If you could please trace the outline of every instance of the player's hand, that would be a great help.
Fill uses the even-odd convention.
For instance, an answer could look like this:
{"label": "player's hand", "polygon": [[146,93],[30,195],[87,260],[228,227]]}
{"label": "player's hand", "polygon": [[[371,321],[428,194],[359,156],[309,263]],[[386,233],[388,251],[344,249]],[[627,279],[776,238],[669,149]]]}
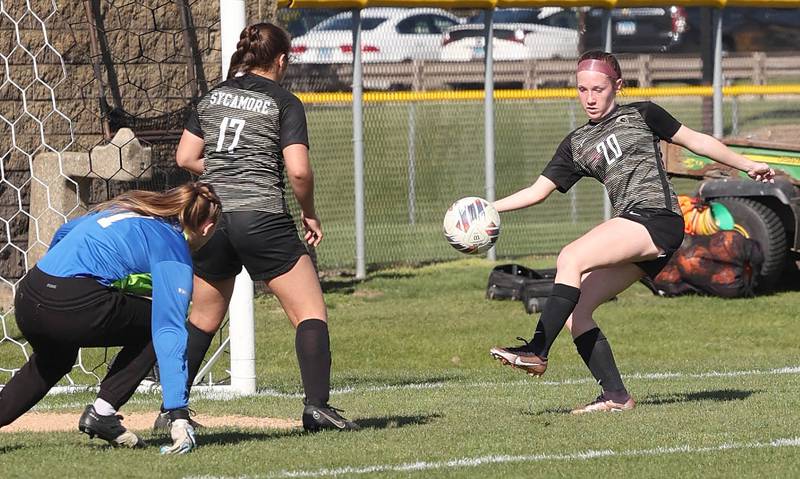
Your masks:
{"label": "player's hand", "polygon": [[759,162],[755,162],[747,172],[748,176],[757,181],[774,183],[775,171],[770,166],[765,163]]}
{"label": "player's hand", "polygon": [[196,448],[195,432],[194,429],[187,419],[176,419],[172,421],[170,434],[174,444],[170,446],[164,446],[160,449],[161,454],[184,454],[189,452]]}
{"label": "player's hand", "polygon": [[323,235],[320,219],[316,215],[310,216],[301,212],[301,217],[305,232],[304,239],[310,246],[315,247],[322,241]]}

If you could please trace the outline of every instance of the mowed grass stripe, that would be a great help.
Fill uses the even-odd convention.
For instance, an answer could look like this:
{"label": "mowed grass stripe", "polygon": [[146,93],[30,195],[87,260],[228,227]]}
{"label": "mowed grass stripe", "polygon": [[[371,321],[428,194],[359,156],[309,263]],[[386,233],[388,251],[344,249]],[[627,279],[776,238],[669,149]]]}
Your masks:
{"label": "mowed grass stripe", "polygon": [[[763,442],[731,443],[700,447],[688,445],[673,447],[659,447],[651,449],[614,451],[610,449],[598,450],[588,450],[563,454],[545,454],[516,456],[512,455],[491,455],[478,457],[460,458],[447,461],[427,462],[423,461],[400,464],[383,464],[368,466],[312,470],[291,470],[246,477],[270,479],[327,477],[372,474],[388,472],[402,472],[407,473],[446,469],[472,468],[486,465],[508,463],[530,463],[552,461],[586,461],[600,458],[617,457],[625,458],[632,457],[712,453],[751,449],[800,447],[800,437],[792,437],[768,440]],[[203,475],[202,479],[222,479],[230,476],[211,476]]]}

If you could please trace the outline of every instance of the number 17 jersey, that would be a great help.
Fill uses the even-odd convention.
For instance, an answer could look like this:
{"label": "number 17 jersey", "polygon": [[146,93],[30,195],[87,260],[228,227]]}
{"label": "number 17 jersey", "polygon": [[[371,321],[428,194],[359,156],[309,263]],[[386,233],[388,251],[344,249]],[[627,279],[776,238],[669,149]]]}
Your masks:
{"label": "number 17 jersey", "polygon": [[259,211],[271,213],[284,213],[288,211],[284,196],[285,187],[283,179],[284,162],[283,149],[292,144],[309,144],[304,107],[297,97],[270,79],[249,73],[228,80],[218,85],[200,100],[186,122],[185,129],[205,140],[205,170],[199,179],[213,185],[225,211]]}
{"label": "number 17 jersey", "polygon": [[665,110],[652,102],[638,102],[616,107],[612,112],[597,122],[589,122],[570,133],[561,143],[552,159],[541,174],[553,181],[562,193],[570,189],[581,177],[591,176],[605,185],[616,217],[632,208],[665,209],[681,214],[674,188],[668,179],[662,162],[659,141],[664,140],[670,141],[682,125]]}

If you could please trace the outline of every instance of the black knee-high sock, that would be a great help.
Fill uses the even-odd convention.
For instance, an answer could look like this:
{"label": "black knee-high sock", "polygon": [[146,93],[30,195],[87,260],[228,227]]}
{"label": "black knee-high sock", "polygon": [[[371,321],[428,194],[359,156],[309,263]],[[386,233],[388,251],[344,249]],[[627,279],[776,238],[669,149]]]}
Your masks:
{"label": "black knee-high sock", "polygon": [[555,283],[551,293],[547,300],[537,325],[536,330],[530,344],[530,351],[542,358],[546,358],[555,339],[562,329],[577,303],[580,295],[580,289],[560,283]]}
{"label": "black knee-high sock", "polygon": [[190,390],[206,354],[216,333],[208,333],[198,328],[190,322],[186,324],[188,334],[186,356],[187,354],[187,363],[188,373],[187,384]]}
{"label": "black knee-high sock", "polygon": [[586,365],[603,390],[604,397],[619,403],[624,403],[630,397],[624,386],[618,369],[616,365],[610,345],[600,329],[595,327],[574,339],[577,350]]}
{"label": "black knee-high sock", "polygon": [[306,319],[299,324],[296,331],[295,345],[307,404],[318,406],[323,406],[327,404],[329,398],[330,384],[331,358],[328,327],[326,322],[319,319]]}

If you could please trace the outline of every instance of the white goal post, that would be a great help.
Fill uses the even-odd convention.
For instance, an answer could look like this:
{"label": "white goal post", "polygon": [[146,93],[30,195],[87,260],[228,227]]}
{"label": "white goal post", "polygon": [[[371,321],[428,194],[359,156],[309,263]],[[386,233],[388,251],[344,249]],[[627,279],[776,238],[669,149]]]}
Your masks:
{"label": "white goal post", "polygon": [[[232,300],[229,309],[230,388],[233,393],[245,395],[256,393],[254,309],[253,298],[255,285],[244,267],[241,273],[236,277]],[[226,77],[232,54],[236,49],[240,33],[246,26],[246,8],[244,0],[220,0],[220,23],[222,78]],[[209,360],[209,366],[213,364],[213,360]]]}

